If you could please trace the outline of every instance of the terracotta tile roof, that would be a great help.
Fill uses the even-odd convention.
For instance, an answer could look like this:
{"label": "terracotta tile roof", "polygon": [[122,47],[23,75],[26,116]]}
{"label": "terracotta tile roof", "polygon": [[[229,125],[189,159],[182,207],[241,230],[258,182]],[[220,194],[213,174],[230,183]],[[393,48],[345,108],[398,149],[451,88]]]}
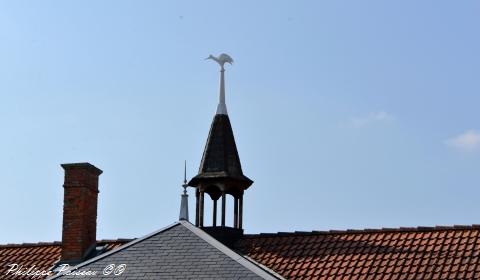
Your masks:
{"label": "terracotta tile roof", "polygon": [[267,234],[246,235],[235,245],[237,250],[257,262],[273,270],[288,279],[469,279],[480,279],[480,224],[470,226],[436,227],[401,228],[397,229],[377,229],[318,232],[302,232]]}
{"label": "terracotta tile roof", "polygon": [[[32,277],[6,276],[6,272],[9,270],[9,265],[14,264],[23,265],[23,268],[29,268],[33,266],[40,270],[50,270],[56,262],[60,259],[61,249],[61,242],[51,242],[49,243],[32,243],[14,244],[0,245],[0,279],[32,279]],[[130,239],[119,239],[115,240],[103,240],[97,241],[97,246],[104,246],[104,250],[108,251],[120,246],[132,240]],[[34,278],[37,279],[44,279],[42,278]]]}

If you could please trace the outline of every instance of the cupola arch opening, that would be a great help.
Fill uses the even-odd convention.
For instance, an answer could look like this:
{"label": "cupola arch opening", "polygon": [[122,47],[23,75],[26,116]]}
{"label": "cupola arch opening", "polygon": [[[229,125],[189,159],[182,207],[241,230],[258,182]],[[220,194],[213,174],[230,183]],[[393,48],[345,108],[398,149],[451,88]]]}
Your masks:
{"label": "cupola arch opening", "polygon": [[[243,229],[243,191],[239,192],[224,191],[219,186],[210,184],[204,187],[200,186],[196,188],[196,207],[195,226],[204,227],[211,225],[213,227],[219,226],[223,227],[230,226],[236,229]],[[207,204],[206,198],[211,200],[211,224],[208,223],[209,218],[205,215]],[[227,209],[233,207],[233,222],[230,224],[227,220],[228,214]],[[229,201],[228,197],[231,197],[230,203],[233,205],[228,205]]]}

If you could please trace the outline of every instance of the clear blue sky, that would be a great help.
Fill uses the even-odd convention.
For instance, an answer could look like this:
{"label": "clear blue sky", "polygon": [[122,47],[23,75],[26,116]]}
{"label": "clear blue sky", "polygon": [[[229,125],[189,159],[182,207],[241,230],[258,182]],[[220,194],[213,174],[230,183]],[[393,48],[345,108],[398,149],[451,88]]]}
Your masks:
{"label": "clear blue sky", "polygon": [[[184,159],[188,160],[188,177],[196,174],[218,97],[218,67],[212,62],[202,60],[210,54],[229,53],[236,62],[226,70],[227,104],[245,174],[256,182],[246,193],[244,227],[248,233],[261,232],[465,224],[480,223],[480,35],[480,3],[475,1],[243,1],[240,6],[222,1],[171,1],[169,5],[161,1],[0,1],[0,212],[1,217],[0,244],[60,240],[63,198],[63,171],[59,164],[88,161],[102,169],[98,215],[98,238],[138,237],[177,221]],[[194,216],[193,191],[190,190],[190,215]]]}

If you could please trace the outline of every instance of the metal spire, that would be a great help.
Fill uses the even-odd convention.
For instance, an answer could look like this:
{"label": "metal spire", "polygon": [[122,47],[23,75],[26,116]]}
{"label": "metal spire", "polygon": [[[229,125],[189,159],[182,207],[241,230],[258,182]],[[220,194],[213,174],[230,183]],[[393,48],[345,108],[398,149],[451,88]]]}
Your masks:
{"label": "metal spire", "polygon": [[217,109],[216,114],[228,115],[225,100],[225,92],[224,73],[225,71],[223,67],[222,68],[220,72],[221,72],[220,83],[220,87],[219,104],[217,105]]}
{"label": "metal spire", "polygon": [[220,81],[220,88],[219,103],[217,107],[217,111],[216,114],[223,115],[228,115],[225,100],[225,92],[224,71],[225,73],[224,64],[227,63],[232,64],[233,60],[229,55],[222,53],[219,57],[215,57],[211,55],[206,59],[211,59],[217,62],[221,67],[220,74],[221,72]]}
{"label": "metal spire", "polygon": [[188,187],[187,181],[186,178],[186,161],[185,159],[184,166],[184,180],[182,186],[184,188],[183,193],[181,196],[181,205],[180,209],[179,220],[184,220],[188,221],[189,220],[188,213],[188,196],[186,188]]}

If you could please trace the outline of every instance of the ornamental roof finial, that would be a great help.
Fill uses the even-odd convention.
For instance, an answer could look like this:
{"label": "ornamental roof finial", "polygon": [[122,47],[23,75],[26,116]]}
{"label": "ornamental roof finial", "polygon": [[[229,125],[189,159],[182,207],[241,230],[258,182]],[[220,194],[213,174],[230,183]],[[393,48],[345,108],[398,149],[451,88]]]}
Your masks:
{"label": "ornamental roof finial", "polygon": [[216,57],[212,55],[211,55],[205,59],[211,59],[217,62],[221,67],[220,74],[221,72],[220,81],[220,88],[219,105],[218,103],[216,114],[224,115],[228,115],[225,100],[225,90],[224,73],[225,69],[224,68],[225,63],[233,64],[233,59],[228,55],[224,53],[223,52],[220,56]]}
{"label": "ornamental roof finial", "polygon": [[188,196],[186,188],[188,187],[186,177],[186,161],[185,159],[184,166],[184,180],[182,186],[184,188],[183,193],[181,196],[181,204],[180,211],[179,220],[184,220],[188,221],[189,220],[188,213]]}

